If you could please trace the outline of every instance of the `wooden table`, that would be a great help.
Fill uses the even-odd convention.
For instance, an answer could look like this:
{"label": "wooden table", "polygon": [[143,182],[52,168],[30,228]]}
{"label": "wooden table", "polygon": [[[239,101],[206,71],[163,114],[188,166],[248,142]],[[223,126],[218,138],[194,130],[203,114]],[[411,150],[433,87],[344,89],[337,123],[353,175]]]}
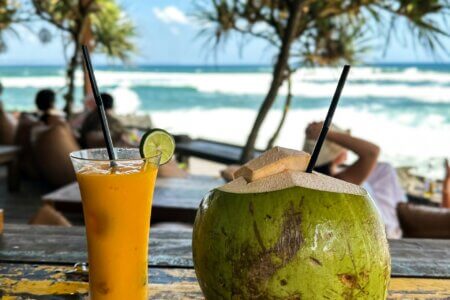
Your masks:
{"label": "wooden table", "polygon": [[[224,184],[223,179],[207,176],[190,176],[186,178],[158,178],[156,184],[153,200],[152,209],[152,222],[182,222],[193,223],[198,206],[204,195],[210,190]],[[43,201],[62,209],[66,208],[77,209],[81,211],[81,198],[78,184],[75,182],[42,197]]]}
{"label": "wooden table", "polygon": [[[196,139],[191,141],[185,142],[181,142],[177,143],[176,148],[176,154],[180,156],[193,156],[216,162],[226,164],[240,164],[240,158],[242,153],[243,147],[235,145],[224,143],[201,139]],[[260,155],[263,151],[256,150],[254,155]]]}
{"label": "wooden table", "polygon": [[20,179],[19,169],[18,162],[18,156],[20,148],[16,146],[0,146],[0,165],[6,165],[8,169],[8,179],[7,179],[9,191],[16,191],[19,189]]}
{"label": "wooden table", "polygon": [[[83,227],[61,228],[55,227],[20,225],[6,225],[4,234],[0,238],[0,296],[19,296],[11,299],[81,299],[87,293],[88,287],[85,276],[81,274],[71,274],[73,263],[86,261],[86,247]],[[390,241],[392,260],[392,276],[389,289],[389,299],[450,299],[450,241],[406,239]],[[149,277],[151,299],[203,299],[194,273],[191,251],[191,230],[183,229],[174,231],[157,229],[151,231],[150,246]]]}

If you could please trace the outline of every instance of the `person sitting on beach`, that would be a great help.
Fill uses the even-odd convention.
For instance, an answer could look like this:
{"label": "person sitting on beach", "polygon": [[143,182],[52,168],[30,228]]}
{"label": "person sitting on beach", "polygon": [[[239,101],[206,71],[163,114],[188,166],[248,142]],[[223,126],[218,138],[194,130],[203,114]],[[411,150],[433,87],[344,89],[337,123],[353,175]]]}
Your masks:
{"label": "person sitting on beach", "polygon": [[[385,223],[387,236],[390,238],[401,238],[402,233],[396,211],[398,203],[406,201],[406,195],[399,182],[395,169],[390,165],[386,163],[376,163],[381,149],[377,145],[362,139],[351,136],[349,132],[341,130],[336,126],[332,126],[329,131],[317,161],[315,171],[355,184],[363,186],[371,195],[381,214]],[[303,151],[312,153],[317,139],[323,126],[323,122],[315,122],[308,125],[306,129],[306,138]],[[347,159],[348,149],[356,154],[358,158],[354,163],[348,166],[343,166]]]}
{"label": "person sitting on beach", "polygon": [[[86,116],[82,124],[80,132],[82,147],[99,147],[104,146],[104,141],[102,133],[102,129],[99,115],[97,110],[93,108]],[[131,146],[126,141],[125,135],[127,134],[127,130],[118,118],[114,114],[114,99],[109,93],[101,93],[101,98],[102,98],[113,143],[119,147]]]}
{"label": "person sitting on beach", "polygon": [[[114,104],[114,99],[110,94],[102,93],[101,95],[103,102],[109,127],[114,146],[119,147],[136,147],[127,136],[129,132],[125,127],[120,120],[115,117],[113,112]],[[85,148],[104,147],[104,140],[101,127],[100,118],[97,109],[92,106],[92,110],[86,117],[81,128],[81,139],[82,147]],[[179,168],[175,160],[173,160],[159,168],[158,175],[160,177],[178,177],[180,178],[185,177],[189,174],[187,172]]]}
{"label": "person sitting on beach", "polygon": [[442,207],[446,208],[450,208],[450,163],[446,158],[444,166],[445,168],[445,176],[443,182],[443,187],[442,192],[443,196],[442,201]]}
{"label": "person sitting on beach", "polygon": [[64,119],[61,113],[55,109],[56,95],[54,91],[50,89],[44,89],[39,91],[36,95],[35,99],[35,103],[38,110],[37,116],[40,121],[47,125],[51,125],[55,123],[64,122]]}
{"label": "person sitting on beach", "polygon": [[3,86],[1,82],[0,83],[0,111],[3,111],[3,103],[2,98],[3,90]]}
{"label": "person sitting on beach", "polygon": [[0,83],[0,111],[3,111],[3,102],[1,96],[2,98],[3,90],[3,86],[1,82]]}

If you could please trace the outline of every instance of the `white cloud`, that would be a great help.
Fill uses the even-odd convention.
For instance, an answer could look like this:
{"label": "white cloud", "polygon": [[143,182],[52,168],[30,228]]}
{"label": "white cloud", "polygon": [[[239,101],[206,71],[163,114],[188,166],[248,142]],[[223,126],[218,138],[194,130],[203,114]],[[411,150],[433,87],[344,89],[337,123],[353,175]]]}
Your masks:
{"label": "white cloud", "polygon": [[166,7],[159,9],[161,8],[155,8],[154,7],[153,12],[156,17],[156,18],[165,23],[170,24],[187,24],[189,23],[189,19],[185,14],[185,13],[174,6],[166,6]]}

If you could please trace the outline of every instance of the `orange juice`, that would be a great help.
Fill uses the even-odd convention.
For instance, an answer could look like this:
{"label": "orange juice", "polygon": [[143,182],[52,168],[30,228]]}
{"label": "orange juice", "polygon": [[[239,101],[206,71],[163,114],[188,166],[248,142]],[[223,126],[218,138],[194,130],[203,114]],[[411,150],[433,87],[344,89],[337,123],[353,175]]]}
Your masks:
{"label": "orange juice", "polygon": [[157,174],[157,164],[147,163],[143,165],[142,161],[137,164],[129,163],[119,163],[115,168],[110,168],[109,164],[85,166],[77,170],[77,178],[81,192],[88,244],[89,268],[89,287],[91,300],[122,300],[126,299],[141,300],[148,299],[148,246],[152,197]]}

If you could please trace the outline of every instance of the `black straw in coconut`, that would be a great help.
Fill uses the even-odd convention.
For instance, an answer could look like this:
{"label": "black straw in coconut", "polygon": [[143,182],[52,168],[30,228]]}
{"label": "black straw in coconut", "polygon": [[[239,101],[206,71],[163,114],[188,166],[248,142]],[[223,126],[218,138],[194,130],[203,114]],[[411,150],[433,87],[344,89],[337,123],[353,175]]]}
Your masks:
{"label": "black straw in coconut", "polygon": [[340,98],[341,93],[345,84],[346,80],[348,74],[350,69],[350,65],[345,65],[342,71],[337,87],[330,106],[320,134],[316,143],[307,168],[306,173],[312,173],[319,155],[321,149],[324,142],[330,126],[331,126],[332,119],[338,103]]}
{"label": "black straw in coconut", "polygon": [[82,51],[86,68],[88,73],[93,93],[95,101],[97,106],[102,128],[103,135],[105,140],[107,150],[109,158],[112,162],[111,161],[111,166],[115,166],[116,155],[115,154],[110,132],[107,120],[103,102],[100,94],[98,88],[95,77],[89,54],[88,48],[84,45],[82,45]]}

